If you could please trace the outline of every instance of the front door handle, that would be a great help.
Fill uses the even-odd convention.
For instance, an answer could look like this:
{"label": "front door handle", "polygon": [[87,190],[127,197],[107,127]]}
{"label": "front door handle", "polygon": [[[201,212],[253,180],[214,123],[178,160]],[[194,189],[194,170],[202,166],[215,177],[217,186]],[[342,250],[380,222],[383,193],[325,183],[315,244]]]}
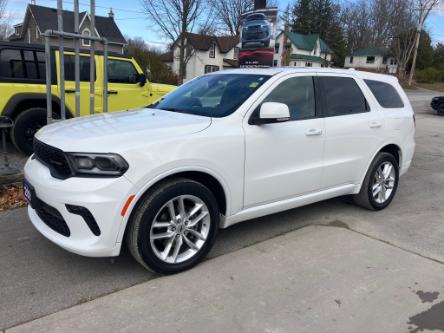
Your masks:
{"label": "front door handle", "polygon": [[316,136],[321,135],[323,131],[321,130],[323,129],[319,129],[313,128],[314,129],[310,129],[306,131],[305,135],[308,136]]}
{"label": "front door handle", "polygon": [[67,94],[75,93],[76,91],[72,89],[66,89],[65,92]]}
{"label": "front door handle", "polygon": [[374,121],[370,123],[369,127],[372,128],[378,128],[382,127],[382,123],[379,121]]}
{"label": "front door handle", "polygon": [[113,90],[109,90],[107,93],[110,95],[117,95],[118,93],[118,91]]}

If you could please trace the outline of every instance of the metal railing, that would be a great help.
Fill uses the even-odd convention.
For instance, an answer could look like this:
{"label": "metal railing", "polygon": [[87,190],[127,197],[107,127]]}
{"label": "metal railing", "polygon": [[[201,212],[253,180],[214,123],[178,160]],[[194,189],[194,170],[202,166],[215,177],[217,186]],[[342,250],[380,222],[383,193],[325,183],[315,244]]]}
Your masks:
{"label": "metal railing", "polygon": [[95,43],[99,42],[103,44],[103,50],[104,64],[103,69],[104,73],[103,78],[103,112],[108,112],[108,45],[113,44],[120,45],[104,38],[96,36],[95,17],[95,0],[90,1],[91,32],[90,36],[83,35],[79,33],[79,0],[74,0],[74,33],[63,32],[63,0],[57,0],[57,19],[58,25],[57,30],[47,30],[42,34],[45,40],[46,77],[47,99],[47,122],[51,123],[53,120],[52,104],[53,100],[52,91],[51,47],[51,37],[58,37],[59,41],[58,45],[59,53],[59,79],[58,84],[60,91],[60,117],[62,120],[66,119],[65,88],[65,78],[64,43],[65,39],[73,39],[75,44],[74,57],[75,97],[75,116],[80,117],[80,111],[80,40],[88,40],[91,42],[90,49],[90,92],[89,96],[90,104],[90,114],[95,114]]}

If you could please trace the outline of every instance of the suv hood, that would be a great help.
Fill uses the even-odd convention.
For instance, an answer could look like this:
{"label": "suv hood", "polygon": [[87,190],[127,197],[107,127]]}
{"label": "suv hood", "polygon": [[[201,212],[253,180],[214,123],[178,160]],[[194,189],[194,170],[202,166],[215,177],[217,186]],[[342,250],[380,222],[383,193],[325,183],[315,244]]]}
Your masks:
{"label": "suv hood", "polygon": [[141,143],[152,142],[160,139],[178,137],[202,131],[211,124],[211,118],[193,115],[146,108],[135,110],[100,114],[67,120],[46,126],[37,132],[36,138],[49,145],[57,147],[65,151],[88,152],[117,152]]}

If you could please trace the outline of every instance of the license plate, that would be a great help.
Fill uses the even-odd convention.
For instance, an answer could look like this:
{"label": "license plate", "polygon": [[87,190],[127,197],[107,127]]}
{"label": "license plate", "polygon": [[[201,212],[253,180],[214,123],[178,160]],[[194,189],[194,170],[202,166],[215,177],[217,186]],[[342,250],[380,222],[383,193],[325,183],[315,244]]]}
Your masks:
{"label": "license plate", "polygon": [[24,197],[28,203],[29,204],[31,205],[32,199],[32,188],[30,184],[26,181],[24,181],[23,186],[23,193]]}

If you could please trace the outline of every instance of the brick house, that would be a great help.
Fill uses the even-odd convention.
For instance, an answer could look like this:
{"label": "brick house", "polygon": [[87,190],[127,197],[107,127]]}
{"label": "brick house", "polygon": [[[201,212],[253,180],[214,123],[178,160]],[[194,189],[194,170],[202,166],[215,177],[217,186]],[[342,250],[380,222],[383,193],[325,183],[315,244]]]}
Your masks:
{"label": "brick house", "polygon": [[[25,17],[23,22],[14,26],[15,31],[9,38],[10,41],[16,41],[34,44],[44,44],[44,38],[40,35],[49,29],[57,30],[57,10],[53,8],[29,4],[26,10]],[[99,16],[95,15],[96,33],[97,36],[106,38],[110,41],[117,43],[117,45],[109,44],[109,51],[123,54],[124,48],[127,43],[120,30],[114,20],[114,15],[111,9],[107,17]],[[79,13],[79,30],[81,34],[91,36],[91,21],[89,13],[85,12]],[[74,15],[72,11],[63,10],[63,15],[64,31],[74,33]],[[81,49],[88,49],[91,44],[89,40],[81,40],[80,45]],[[74,40],[69,39],[65,39],[65,47],[74,48]],[[58,45],[58,38],[51,38],[51,45]],[[96,43],[96,50],[103,50],[101,43]]]}

